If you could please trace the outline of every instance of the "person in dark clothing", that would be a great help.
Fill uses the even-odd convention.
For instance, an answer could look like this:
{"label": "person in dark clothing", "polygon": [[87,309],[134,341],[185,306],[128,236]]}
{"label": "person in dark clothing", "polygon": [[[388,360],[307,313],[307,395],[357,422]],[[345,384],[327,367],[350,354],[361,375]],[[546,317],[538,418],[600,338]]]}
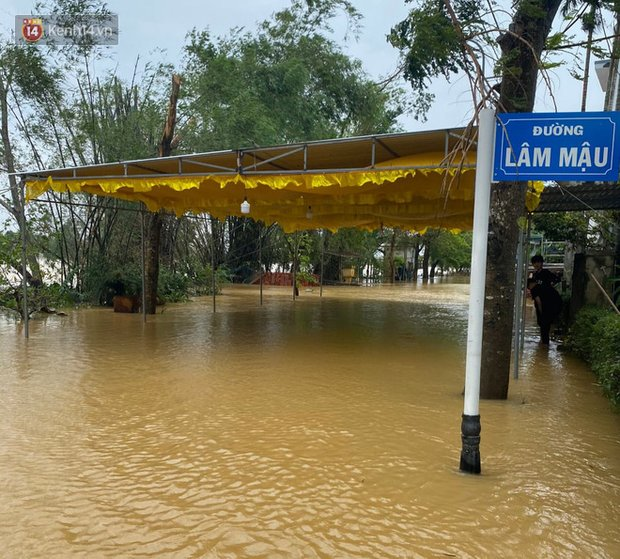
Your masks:
{"label": "person in dark clothing", "polygon": [[562,298],[552,285],[544,283],[538,283],[533,277],[528,280],[527,286],[529,290],[535,306],[537,321],[540,328],[541,339],[541,343],[548,345],[551,326],[559,316],[562,308]]}
{"label": "person in dark clothing", "polygon": [[532,256],[531,263],[534,269],[531,278],[535,280],[537,284],[552,286],[556,285],[560,280],[559,276],[547,269],[543,268],[544,260],[541,254]]}

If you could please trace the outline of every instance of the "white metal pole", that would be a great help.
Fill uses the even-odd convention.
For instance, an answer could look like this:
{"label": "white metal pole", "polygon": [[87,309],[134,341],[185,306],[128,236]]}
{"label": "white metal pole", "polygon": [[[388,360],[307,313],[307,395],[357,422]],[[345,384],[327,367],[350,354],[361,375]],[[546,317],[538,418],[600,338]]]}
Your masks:
{"label": "white metal pole", "polygon": [[480,454],[479,450],[480,432],[479,398],[485,287],[491,180],[492,176],[493,148],[495,125],[495,118],[493,109],[486,108],[480,111],[474,201],[474,214],[472,248],[469,310],[464,400],[464,410],[462,420],[462,438],[463,444],[460,467],[463,472],[480,473]]}

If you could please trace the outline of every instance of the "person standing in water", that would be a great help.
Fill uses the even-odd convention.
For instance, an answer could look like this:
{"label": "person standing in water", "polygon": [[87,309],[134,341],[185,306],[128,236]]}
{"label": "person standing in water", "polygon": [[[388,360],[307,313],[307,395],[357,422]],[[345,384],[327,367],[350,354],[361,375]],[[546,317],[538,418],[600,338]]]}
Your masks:
{"label": "person standing in water", "polygon": [[531,277],[537,284],[546,285],[553,287],[560,281],[560,277],[549,270],[544,268],[544,260],[541,254],[536,254],[531,259],[531,263],[534,269]]}
{"label": "person standing in water", "polygon": [[528,279],[527,287],[534,302],[536,312],[537,322],[540,328],[541,344],[549,345],[550,332],[552,323],[556,321],[560,314],[562,307],[562,300],[560,295],[550,283],[538,283],[533,277]]}

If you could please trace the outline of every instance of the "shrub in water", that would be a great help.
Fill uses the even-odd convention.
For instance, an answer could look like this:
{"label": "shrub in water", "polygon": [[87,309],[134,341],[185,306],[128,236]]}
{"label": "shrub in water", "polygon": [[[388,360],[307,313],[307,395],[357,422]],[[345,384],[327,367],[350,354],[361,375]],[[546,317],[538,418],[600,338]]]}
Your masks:
{"label": "shrub in water", "polygon": [[585,360],[589,362],[604,392],[616,407],[620,407],[620,315],[611,312],[599,307],[584,307],[577,315],[566,339],[567,347]]}
{"label": "shrub in water", "polygon": [[600,384],[607,395],[616,406],[620,406],[620,315],[610,313],[609,315],[602,318],[595,325],[592,333],[592,337],[596,342],[596,350],[592,352],[591,357],[592,368],[597,377]]}

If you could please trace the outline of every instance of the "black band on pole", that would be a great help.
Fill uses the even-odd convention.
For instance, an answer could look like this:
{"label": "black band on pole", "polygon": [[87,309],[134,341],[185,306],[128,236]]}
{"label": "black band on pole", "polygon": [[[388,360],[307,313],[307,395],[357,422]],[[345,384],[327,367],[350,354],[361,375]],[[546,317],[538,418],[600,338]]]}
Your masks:
{"label": "black band on pole", "polygon": [[471,416],[463,414],[461,427],[462,437],[462,448],[460,460],[460,470],[467,473],[481,474],[480,448],[480,434],[481,430],[480,415]]}

